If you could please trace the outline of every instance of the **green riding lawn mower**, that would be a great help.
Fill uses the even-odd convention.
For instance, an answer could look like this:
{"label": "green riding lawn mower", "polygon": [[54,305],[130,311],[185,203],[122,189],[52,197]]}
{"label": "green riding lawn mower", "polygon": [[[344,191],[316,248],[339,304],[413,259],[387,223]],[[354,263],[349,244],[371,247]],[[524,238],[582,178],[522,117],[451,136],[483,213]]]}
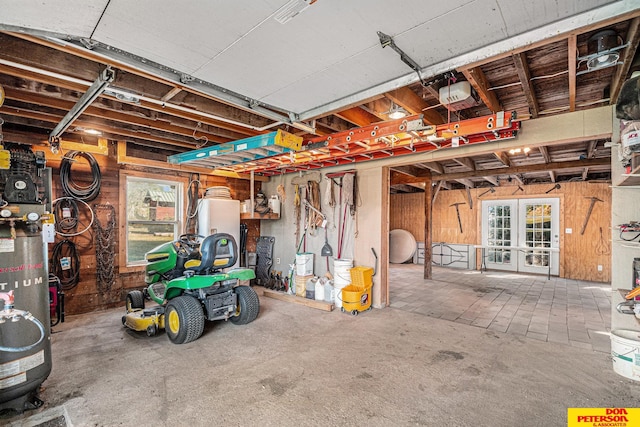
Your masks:
{"label": "green riding lawn mower", "polygon": [[[167,336],[174,344],[182,344],[198,339],[203,332],[205,319],[210,321],[223,319],[239,325],[251,323],[259,315],[259,299],[255,291],[249,286],[241,283],[256,278],[252,269],[238,268],[222,272],[236,263],[237,257],[237,246],[233,237],[225,233],[219,233],[208,236],[199,244],[200,235],[184,234],[177,241],[164,243],[145,254],[146,261],[145,280],[148,286],[143,290],[135,290],[128,293],[126,299],[126,313],[121,319],[125,326],[136,331],[146,331],[148,336],[153,336],[161,329],[166,329]],[[158,305],[145,307],[145,300],[150,300]]]}

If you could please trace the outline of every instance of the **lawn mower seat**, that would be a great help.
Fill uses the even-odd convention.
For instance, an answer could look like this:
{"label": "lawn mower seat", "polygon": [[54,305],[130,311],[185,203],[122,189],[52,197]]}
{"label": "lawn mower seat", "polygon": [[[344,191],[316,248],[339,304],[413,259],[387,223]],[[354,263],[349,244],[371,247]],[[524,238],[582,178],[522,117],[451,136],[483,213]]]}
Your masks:
{"label": "lawn mower seat", "polygon": [[192,271],[196,274],[206,274],[221,270],[225,268],[233,266],[237,260],[237,246],[234,238],[230,234],[224,233],[216,233],[205,238],[200,247],[201,259],[199,265],[195,266],[189,266],[185,271]]}

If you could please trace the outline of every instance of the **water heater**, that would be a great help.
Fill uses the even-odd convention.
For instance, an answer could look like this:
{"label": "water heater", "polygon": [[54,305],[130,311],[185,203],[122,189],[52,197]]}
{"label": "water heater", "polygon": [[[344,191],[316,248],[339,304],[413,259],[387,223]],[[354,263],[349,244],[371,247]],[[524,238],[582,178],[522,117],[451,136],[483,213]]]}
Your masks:
{"label": "water heater", "polygon": [[[240,245],[240,201],[221,198],[201,198],[198,203],[198,234],[205,237],[217,233],[227,233],[233,236],[238,246]],[[238,267],[238,262],[235,263],[233,267]]]}

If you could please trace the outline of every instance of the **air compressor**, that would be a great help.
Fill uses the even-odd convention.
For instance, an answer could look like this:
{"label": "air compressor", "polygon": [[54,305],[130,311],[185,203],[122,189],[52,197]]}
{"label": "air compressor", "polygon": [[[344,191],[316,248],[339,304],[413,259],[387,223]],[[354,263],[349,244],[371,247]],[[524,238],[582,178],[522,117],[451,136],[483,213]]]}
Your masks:
{"label": "air compressor", "polygon": [[50,314],[49,284],[46,247],[42,235],[42,224],[50,220],[50,216],[47,212],[47,201],[51,201],[51,170],[45,167],[44,153],[40,151],[35,152],[28,146],[6,143],[0,146],[0,297],[4,303],[0,312],[0,411],[13,410],[20,412],[41,406],[43,402],[38,398],[38,390],[51,371]]}

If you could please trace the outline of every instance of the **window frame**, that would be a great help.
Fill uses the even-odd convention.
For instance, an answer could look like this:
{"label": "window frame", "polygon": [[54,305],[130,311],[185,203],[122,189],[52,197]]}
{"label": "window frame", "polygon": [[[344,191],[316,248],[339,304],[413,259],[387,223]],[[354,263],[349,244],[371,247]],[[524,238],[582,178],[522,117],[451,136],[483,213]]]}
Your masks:
{"label": "window frame", "polygon": [[[127,264],[128,233],[127,198],[127,191],[129,178],[133,178],[137,180],[145,180],[169,183],[179,185],[178,194],[178,207],[176,210],[178,217],[176,223],[176,239],[184,228],[186,217],[186,195],[188,179],[183,177],[172,175],[164,176],[159,179],[158,173],[129,170],[121,170],[119,174],[119,216],[120,220],[119,233],[119,248],[118,252],[119,260],[119,273],[143,272],[145,268],[145,264]],[[167,171],[163,171],[163,176]]]}

